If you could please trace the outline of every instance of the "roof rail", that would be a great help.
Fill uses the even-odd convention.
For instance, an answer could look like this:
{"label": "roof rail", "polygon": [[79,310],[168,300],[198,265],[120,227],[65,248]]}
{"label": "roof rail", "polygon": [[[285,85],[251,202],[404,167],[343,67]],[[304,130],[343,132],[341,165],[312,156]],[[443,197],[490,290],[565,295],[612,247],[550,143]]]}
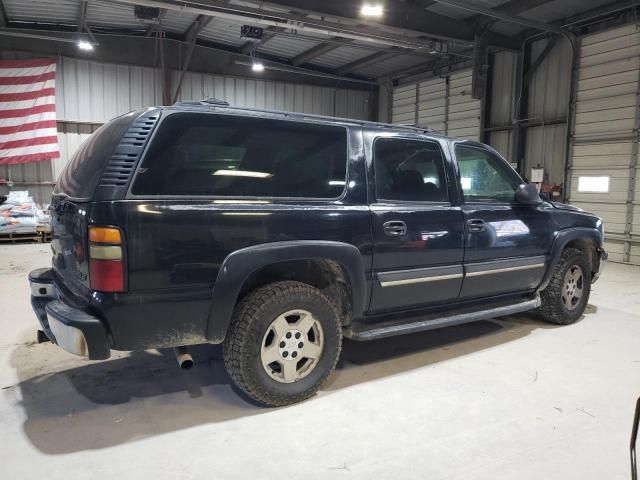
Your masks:
{"label": "roof rail", "polygon": [[201,101],[188,101],[176,102],[173,106],[202,106],[216,108],[226,108],[243,111],[276,114],[296,118],[304,118],[333,121],[337,121],[364,126],[391,128],[414,131],[420,133],[438,133],[427,126],[415,124],[395,124],[354,119],[341,117],[295,112],[232,106],[226,101],[213,98],[209,98]]}

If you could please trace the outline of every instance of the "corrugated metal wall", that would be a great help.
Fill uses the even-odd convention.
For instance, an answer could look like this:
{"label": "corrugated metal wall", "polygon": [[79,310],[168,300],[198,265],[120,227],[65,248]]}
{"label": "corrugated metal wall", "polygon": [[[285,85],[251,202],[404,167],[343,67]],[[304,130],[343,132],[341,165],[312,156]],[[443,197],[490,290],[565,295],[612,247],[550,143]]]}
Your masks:
{"label": "corrugated metal wall", "polygon": [[426,125],[435,130],[447,134],[448,130],[448,78],[433,78],[418,84],[417,125]]}
{"label": "corrugated metal wall", "polygon": [[[28,189],[37,202],[44,205],[50,201],[50,193],[58,174],[81,143],[85,139],[103,123],[123,113],[147,106],[160,105],[162,101],[161,75],[159,69],[129,65],[120,65],[62,57],[58,62],[56,85],[56,105],[61,158],[52,162],[48,161],[24,165],[0,166],[0,177],[14,182],[13,190]],[[199,100],[210,96],[229,101],[232,105],[320,114],[359,119],[370,119],[369,93],[365,91],[314,86],[281,82],[273,82],[205,74],[187,73],[183,82],[180,100]],[[34,57],[5,51],[0,53],[0,58],[10,59]],[[0,193],[8,191],[6,187],[1,187]],[[177,78],[177,72],[172,73],[173,78]]]}
{"label": "corrugated metal wall", "polygon": [[481,140],[481,129],[482,102],[471,97],[471,70],[465,70],[460,72],[453,73],[445,78],[435,78],[394,88],[392,95],[392,122],[396,123],[425,125],[433,129],[449,135],[476,140]]}
{"label": "corrugated metal wall", "polygon": [[[640,34],[635,25],[628,25],[586,36],[581,39],[576,99],[575,132],[572,147],[570,175],[570,202],[603,217],[605,228],[605,248],[609,251],[611,260],[640,264],[640,193],[638,159],[638,127],[640,123]],[[592,177],[609,177],[609,191],[598,193],[579,187],[581,178],[588,180]]]}
{"label": "corrugated metal wall", "polygon": [[[227,101],[234,106],[281,110],[342,117],[366,120],[369,119],[369,93],[364,91],[340,89],[308,85],[238,78],[187,72],[184,77],[180,94],[178,100],[187,100],[200,99],[212,97]],[[180,72],[174,71],[173,75],[172,84],[177,85]]]}
{"label": "corrugated metal wall", "polygon": [[490,131],[488,138],[489,144],[504,156],[510,160],[513,138],[513,123],[515,116],[516,94],[516,79],[518,56],[515,52],[504,51],[496,53],[493,57],[493,64],[491,72],[491,97],[487,100],[490,104],[489,123],[488,127],[495,130]]}
{"label": "corrugated metal wall", "polygon": [[[560,184],[564,182],[564,174],[566,162],[566,125],[569,95],[571,86],[571,49],[569,43],[563,39],[558,39],[553,48],[538,67],[532,77],[529,85],[528,106],[528,118],[525,122],[543,123],[543,126],[529,127],[526,131],[526,144],[523,171],[526,177],[530,177],[531,168],[544,168],[545,172],[546,182],[552,184]],[[533,42],[531,49],[531,61],[535,60],[545,48],[549,40],[545,39]]]}

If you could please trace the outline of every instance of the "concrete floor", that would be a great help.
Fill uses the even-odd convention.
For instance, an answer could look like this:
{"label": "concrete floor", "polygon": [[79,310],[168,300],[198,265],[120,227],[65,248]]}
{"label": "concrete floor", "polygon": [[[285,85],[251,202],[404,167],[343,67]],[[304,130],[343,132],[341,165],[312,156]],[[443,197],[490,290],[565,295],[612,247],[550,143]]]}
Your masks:
{"label": "concrete floor", "polygon": [[197,351],[198,367],[186,373],[178,370],[170,353],[154,351],[115,355],[105,362],[91,362],[70,355],[50,344],[33,344],[36,321],[30,309],[26,276],[29,270],[49,263],[49,245],[0,246],[0,439],[0,474],[1,478],[37,479],[149,478],[158,479],[339,478],[458,479],[629,479],[628,447],[634,403],[640,392],[640,268],[611,264],[595,288],[585,317],[570,327],[552,327],[523,315],[368,343],[345,342],[341,364],[317,397],[301,404],[276,410],[253,406],[233,389],[223,368],[219,347],[206,347]]}

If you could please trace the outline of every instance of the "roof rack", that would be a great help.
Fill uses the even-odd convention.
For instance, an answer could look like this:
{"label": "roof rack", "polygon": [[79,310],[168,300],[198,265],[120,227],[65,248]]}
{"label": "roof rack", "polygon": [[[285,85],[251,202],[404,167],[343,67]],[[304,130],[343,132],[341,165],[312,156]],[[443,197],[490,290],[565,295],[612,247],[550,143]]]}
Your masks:
{"label": "roof rack", "polygon": [[253,112],[275,114],[293,118],[305,118],[332,121],[338,121],[351,124],[373,127],[381,127],[415,131],[419,133],[438,133],[427,126],[416,124],[395,124],[353,119],[348,118],[296,112],[285,111],[232,106],[226,101],[213,98],[209,98],[201,101],[184,101],[174,103],[174,106],[194,106],[218,108],[227,108],[235,110]]}

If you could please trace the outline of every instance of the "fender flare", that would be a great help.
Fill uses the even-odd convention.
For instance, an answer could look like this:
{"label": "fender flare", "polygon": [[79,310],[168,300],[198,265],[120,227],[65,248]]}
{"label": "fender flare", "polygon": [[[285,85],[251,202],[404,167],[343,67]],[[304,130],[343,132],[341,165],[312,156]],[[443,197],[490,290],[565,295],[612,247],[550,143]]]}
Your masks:
{"label": "fender flare", "polygon": [[577,227],[558,231],[555,236],[549,255],[548,267],[541,283],[537,290],[540,291],[546,288],[551,279],[555,267],[559,260],[563,250],[570,241],[579,239],[584,240],[593,240],[598,248],[601,248],[603,239],[599,230],[595,228],[581,227]]}
{"label": "fender flare", "polygon": [[247,278],[258,269],[272,264],[294,260],[330,260],[342,265],[351,281],[353,314],[354,318],[360,316],[364,310],[367,296],[367,285],[362,255],[358,248],[350,244],[332,241],[306,241],[285,241],[262,244],[237,250],[228,255],[223,262],[214,285],[210,309],[208,317],[206,337],[213,343],[221,343],[225,338],[232,315],[242,287]]}

